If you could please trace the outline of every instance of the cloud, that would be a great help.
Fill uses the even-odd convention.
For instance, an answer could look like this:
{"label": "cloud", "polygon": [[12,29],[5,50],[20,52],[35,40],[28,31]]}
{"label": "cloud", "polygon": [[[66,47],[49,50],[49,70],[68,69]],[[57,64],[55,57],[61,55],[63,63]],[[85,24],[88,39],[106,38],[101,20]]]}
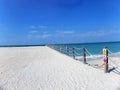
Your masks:
{"label": "cloud", "polygon": [[26,38],[31,39],[43,39],[48,38],[52,36],[52,34],[47,34],[37,35],[39,34],[35,35],[30,35],[32,34],[26,36],[28,37]]}
{"label": "cloud", "polygon": [[56,34],[74,34],[76,32],[69,30],[63,30],[65,31],[61,30],[63,31],[56,31]]}
{"label": "cloud", "polygon": [[[120,30],[115,30],[117,31],[113,30],[107,30],[109,31],[105,30],[107,31],[103,30],[97,31],[81,32],[75,32],[71,30],[68,30],[64,31],[55,31],[57,32],[50,34],[52,33],[44,32],[41,34],[42,33],[39,34],[35,32],[37,31],[30,31],[32,32],[28,34],[30,35],[26,36],[30,39],[45,39],[43,40],[50,38],[55,39],[53,38],[65,39],[70,38],[68,39],[77,38],[85,39],[88,38],[88,39],[95,38],[99,38],[103,37],[101,38],[105,37],[116,36],[114,35],[118,36],[119,33],[120,35]],[[35,33],[37,34],[32,34]]]}
{"label": "cloud", "polygon": [[50,34],[44,34],[43,33],[42,38],[47,38],[53,36]]}
{"label": "cloud", "polygon": [[56,31],[56,34],[54,34],[58,37],[65,37],[63,38],[68,37],[77,37],[84,38],[88,37],[86,38],[95,37],[93,38],[97,37],[101,37],[106,36],[114,35],[119,33],[120,35],[120,30],[102,30],[96,31],[82,32],[76,32],[69,30],[65,30],[67,31]]}
{"label": "cloud", "polygon": [[41,26],[37,26],[42,29],[47,28],[47,26],[39,25]]}
{"label": "cloud", "polygon": [[31,31],[28,32],[32,34],[34,33],[37,33],[39,31],[35,30],[33,30]]}
{"label": "cloud", "polygon": [[101,37],[105,36],[114,35],[120,33],[120,30],[103,30],[99,31],[92,31],[88,32],[80,33],[75,34],[74,36],[83,37]]}
{"label": "cloud", "polygon": [[61,33],[68,34],[74,34],[76,32],[72,31],[64,31]]}
{"label": "cloud", "polygon": [[78,36],[83,37],[98,37],[106,35],[106,33],[105,32],[97,31],[99,32],[93,31],[89,32],[86,32],[78,34]]}
{"label": "cloud", "polygon": [[30,28],[33,29],[44,29],[48,27],[44,25],[43,25],[31,25]]}

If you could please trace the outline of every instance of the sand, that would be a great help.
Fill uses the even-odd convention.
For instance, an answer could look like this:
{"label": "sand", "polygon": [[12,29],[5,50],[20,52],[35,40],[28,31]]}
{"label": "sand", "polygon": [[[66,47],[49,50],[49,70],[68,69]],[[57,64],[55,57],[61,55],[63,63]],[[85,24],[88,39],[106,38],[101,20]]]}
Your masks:
{"label": "sand", "polygon": [[[81,62],[77,60],[73,60],[73,59],[67,56],[49,48],[45,46],[40,46],[38,47],[20,47],[0,48],[0,90],[120,90],[120,75],[113,72],[111,72],[106,74],[102,69],[97,69],[93,67],[86,65],[85,65]],[[118,63],[118,65],[120,65],[118,62],[119,62],[120,59],[114,58],[114,60],[113,61]]]}

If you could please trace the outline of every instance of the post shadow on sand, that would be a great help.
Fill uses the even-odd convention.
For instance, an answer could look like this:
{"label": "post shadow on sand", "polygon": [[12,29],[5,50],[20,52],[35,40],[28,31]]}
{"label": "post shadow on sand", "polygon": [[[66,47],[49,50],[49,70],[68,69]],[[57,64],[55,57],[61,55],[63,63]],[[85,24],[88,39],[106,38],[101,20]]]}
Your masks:
{"label": "post shadow on sand", "polygon": [[3,89],[0,85],[0,90],[4,90]]}
{"label": "post shadow on sand", "polygon": [[120,71],[117,70],[118,67],[114,67],[108,70],[108,74],[109,73],[112,71],[113,72],[119,75],[120,75]]}
{"label": "post shadow on sand", "polygon": [[116,67],[114,67],[110,69],[109,68],[108,73],[110,73],[112,71],[116,69]]}
{"label": "post shadow on sand", "polygon": [[117,90],[120,90],[120,87],[118,87]]}

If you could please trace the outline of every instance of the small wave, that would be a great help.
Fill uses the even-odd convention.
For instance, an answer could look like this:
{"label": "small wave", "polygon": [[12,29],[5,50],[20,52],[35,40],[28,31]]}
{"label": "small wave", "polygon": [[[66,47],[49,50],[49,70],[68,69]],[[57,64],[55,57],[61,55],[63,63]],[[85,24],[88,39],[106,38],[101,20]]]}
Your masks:
{"label": "small wave", "polygon": [[[91,60],[96,59],[102,59],[103,57],[103,55],[90,55],[92,56],[88,56],[85,58]],[[77,59],[83,59],[83,56],[76,56]]]}
{"label": "small wave", "polygon": [[[86,56],[87,59],[102,59],[103,57],[102,53],[101,55],[94,55]],[[120,52],[116,52],[116,53],[109,54],[108,58],[109,57],[120,57]],[[76,56],[77,59],[82,59],[84,57],[82,56]]]}
{"label": "small wave", "polygon": [[109,57],[120,57],[120,52],[116,52],[116,53],[109,54]]}

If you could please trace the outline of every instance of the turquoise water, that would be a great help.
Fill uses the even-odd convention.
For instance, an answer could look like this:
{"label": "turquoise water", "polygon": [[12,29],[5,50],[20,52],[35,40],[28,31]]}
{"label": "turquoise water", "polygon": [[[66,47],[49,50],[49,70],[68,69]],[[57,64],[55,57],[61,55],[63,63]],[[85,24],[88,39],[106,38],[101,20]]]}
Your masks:
{"label": "turquoise water", "polygon": [[72,47],[76,48],[75,49],[75,55],[78,56],[83,56],[83,47],[86,47],[88,52],[87,51],[88,56],[91,55],[95,55],[93,56],[98,55],[102,55],[102,51],[105,45],[106,46],[107,46],[110,52],[109,53],[110,55],[114,55],[115,57],[115,55],[120,56],[120,42],[105,42],[103,43],[90,43],[76,44],[66,44],[52,45],[54,46],[54,50],[55,48],[58,52],[59,51],[63,53],[67,53],[66,50],[66,46],[69,47],[69,56],[72,56]]}
{"label": "turquoise water", "polygon": [[[49,45],[55,48],[54,49],[62,53],[67,54],[70,56],[74,55],[72,53],[72,47],[76,48],[75,49],[75,56],[83,56],[83,47],[86,47],[88,52],[87,51],[87,56],[93,56],[97,57],[101,55],[102,55],[102,48],[103,50],[104,46],[107,46],[110,51],[109,54],[111,56],[117,56],[118,57],[119,56],[120,58],[120,42],[106,42],[102,43],[88,43],[74,44],[55,44]],[[7,46],[0,46],[1,47],[22,47],[37,46],[46,46],[44,45],[10,45],[12,46],[9,45]],[[69,53],[66,52],[66,45],[69,49]]]}

